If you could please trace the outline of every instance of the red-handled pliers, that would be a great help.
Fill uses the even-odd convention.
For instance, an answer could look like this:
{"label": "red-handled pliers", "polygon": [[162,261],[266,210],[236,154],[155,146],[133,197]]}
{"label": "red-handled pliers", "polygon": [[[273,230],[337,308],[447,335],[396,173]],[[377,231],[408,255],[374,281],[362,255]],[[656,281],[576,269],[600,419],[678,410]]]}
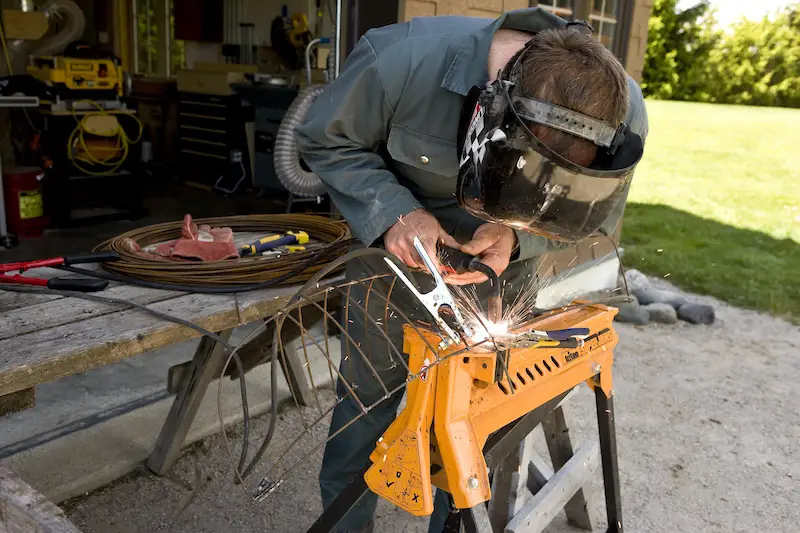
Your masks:
{"label": "red-handled pliers", "polygon": [[[104,290],[110,284],[107,280],[96,278],[57,278],[45,279],[22,276],[23,272],[37,268],[54,267],[113,261],[120,258],[116,252],[99,252],[93,253],[14,263],[0,264],[0,283],[20,284],[47,287],[51,289],[85,292],[94,292]],[[6,274],[9,272],[17,272],[17,274]]]}

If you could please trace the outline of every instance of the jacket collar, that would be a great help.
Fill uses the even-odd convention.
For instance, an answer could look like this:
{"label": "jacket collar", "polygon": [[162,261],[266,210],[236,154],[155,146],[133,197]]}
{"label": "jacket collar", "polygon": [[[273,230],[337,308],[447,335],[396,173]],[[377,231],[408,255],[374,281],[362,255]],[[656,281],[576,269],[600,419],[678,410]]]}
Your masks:
{"label": "jacket collar", "polygon": [[465,97],[473,86],[482,86],[489,80],[488,67],[489,52],[494,35],[498,29],[511,29],[533,33],[543,29],[567,25],[567,21],[539,7],[509,11],[492,21],[475,33],[467,36],[455,56],[444,76],[441,86],[446,89],[461,95]]}

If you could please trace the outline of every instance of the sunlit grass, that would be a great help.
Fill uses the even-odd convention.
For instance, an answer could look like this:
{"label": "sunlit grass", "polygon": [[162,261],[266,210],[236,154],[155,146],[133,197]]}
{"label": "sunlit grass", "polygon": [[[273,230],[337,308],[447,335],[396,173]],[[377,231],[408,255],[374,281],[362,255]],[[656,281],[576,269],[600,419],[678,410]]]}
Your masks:
{"label": "sunlit grass", "polygon": [[626,265],[657,275],[669,275],[669,280],[687,289],[714,296],[740,306],[768,311],[797,321],[800,317],[800,110],[699,104],[647,100],[650,127],[645,156],[635,175],[623,224],[622,241],[626,251]]}

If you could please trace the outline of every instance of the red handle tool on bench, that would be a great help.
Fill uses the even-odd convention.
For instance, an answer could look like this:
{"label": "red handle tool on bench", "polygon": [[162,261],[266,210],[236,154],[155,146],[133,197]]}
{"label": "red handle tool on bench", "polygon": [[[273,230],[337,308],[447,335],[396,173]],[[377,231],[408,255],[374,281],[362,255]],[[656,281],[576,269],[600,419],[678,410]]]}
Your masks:
{"label": "red handle tool on bench", "polygon": [[[24,271],[40,268],[65,266],[112,261],[119,259],[119,255],[114,252],[98,252],[39,260],[0,264],[0,283],[20,284],[46,287],[51,289],[84,292],[94,292],[104,290],[110,283],[106,280],[94,278],[57,278],[45,279],[28,277],[21,275]],[[19,272],[9,276],[8,272]]]}

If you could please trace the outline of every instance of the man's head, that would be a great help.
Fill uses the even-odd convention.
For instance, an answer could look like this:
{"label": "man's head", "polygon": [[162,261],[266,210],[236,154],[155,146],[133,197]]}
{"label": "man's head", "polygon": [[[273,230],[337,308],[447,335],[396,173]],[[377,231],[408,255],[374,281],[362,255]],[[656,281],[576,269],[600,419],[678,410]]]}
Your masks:
{"label": "man's head", "polygon": [[476,217],[564,242],[574,243],[593,235],[622,199],[631,175],[643,152],[643,140],[624,125],[629,100],[628,79],[623,67],[603,45],[578,27],[541,31],[534,36],[512,30],[500,30],[495,34],[489,54],[489,72],[500,74],[483,87],[474,87],[465,101],[459,126],[458,141],[460,161],[456,196],[461,207]]}
{"label": "man's head", "polygon": [[[514,64],[522,53],[520,72],[520,95],[564,107],[610,124],[617,125],[625,118],[628,109],[629,93],[626,72],[614,55],[601,43],[590,35],[573,28],[542,30],[531,39],[526,47],[517,51],[508,63],[507,68]],[[543,125],[531,124],[531,131],[549,148],[569,160],[587,167],[595,157],[598,148],[593,142]]]}

